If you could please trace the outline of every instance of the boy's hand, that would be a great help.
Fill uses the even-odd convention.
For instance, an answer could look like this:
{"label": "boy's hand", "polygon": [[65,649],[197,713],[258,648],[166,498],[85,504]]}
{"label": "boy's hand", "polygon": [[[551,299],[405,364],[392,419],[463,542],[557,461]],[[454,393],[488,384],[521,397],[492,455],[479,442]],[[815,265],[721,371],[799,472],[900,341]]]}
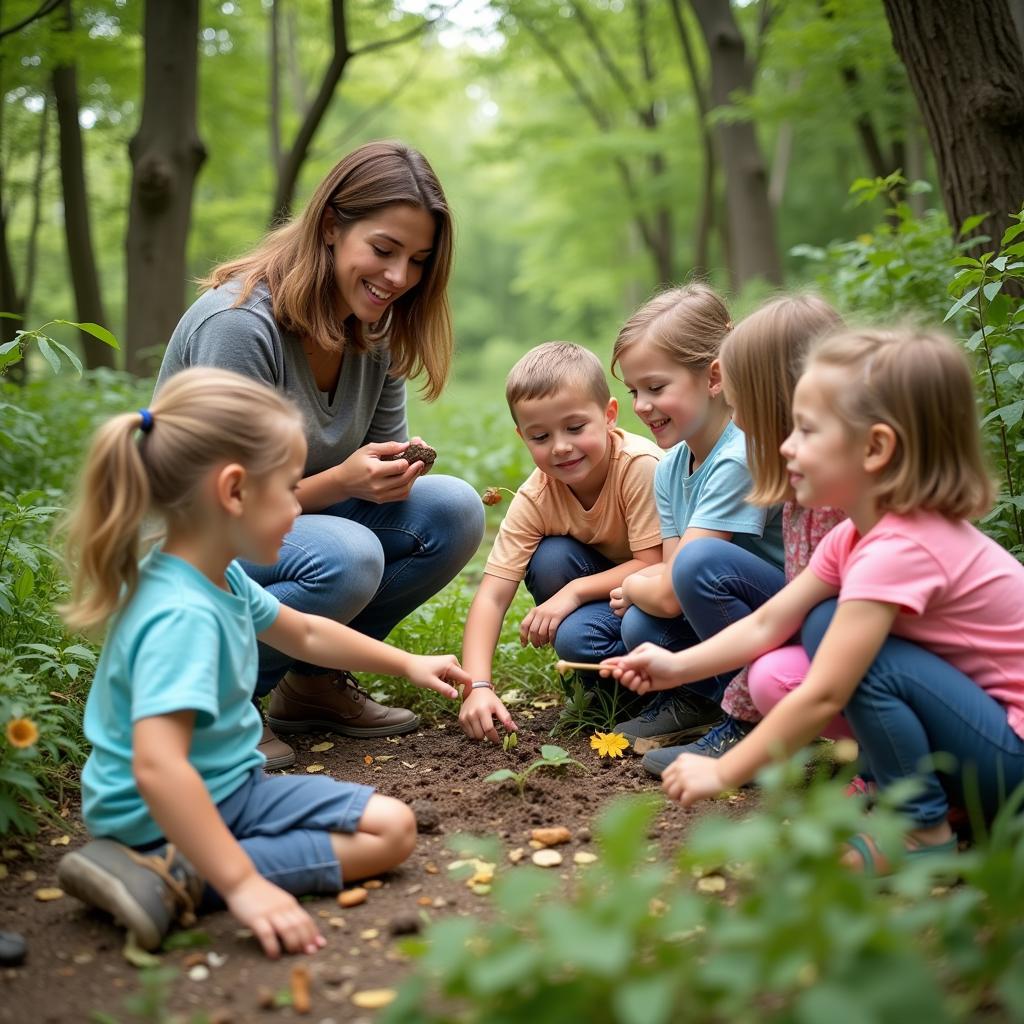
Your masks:
{"label": "boy's hand", "polygon": [[687,807],[703,799],[711,798],[718,795],[727,788],[723,782],[719,769],[719,763],[716,759],[694,754],[682,753],[664,771],[662,777],[662,789],[669,798]]}
{"label": "boy's hand", "polygon": [[495,717],[507,733],[517,732],[517,726],[501,700],[493,690],[485,688],[479,688],[470,692],[463,702],[459,715],[459,723],[466,735],[475,740],[486,739],[495,744],[499,743],[500,739],[494,724]]}
{"label": "boy's hand", "polygon": [[601,676],[612,676],[625,687],[639,694],[645,694],[651,691],[669,689],[678,685],[679,669],[675,654],[651,643],[643,643],[627,654],[602,661]]}
{"label": "boy's hand", "polygon": [[462,669],[455,655],[424,656],[412,655],[406,675],[410,682],[419,687],[434,690],[449,698],[457,698],[461,692],[452,684],[463,686],[472,683],[472,677]]}
{"label": "boy's hand", "polygon": [[520,640],[522,647],[531,644],[537,648],[552,644],[560,622],[580,606],[580,602],[565,587],[549,599],[531,610],[524,618],[520,626]]}
{"label": "boy's hand", "polygon": [[230,911],[239,922],[253,931],[267,956],[273,958],[279,957],[282,946],[289,953],[314,953],[326,944],[311,916],[301,907],[296,898],[255,872],[249,875],[230,892],[222,894]]}
{"label": "boy's hand", "polygon": [[624,588],[621,586],[611,589],[609,604],[614,614],[619,617],[623,616],[625,612],[633,603],[624,593]]}

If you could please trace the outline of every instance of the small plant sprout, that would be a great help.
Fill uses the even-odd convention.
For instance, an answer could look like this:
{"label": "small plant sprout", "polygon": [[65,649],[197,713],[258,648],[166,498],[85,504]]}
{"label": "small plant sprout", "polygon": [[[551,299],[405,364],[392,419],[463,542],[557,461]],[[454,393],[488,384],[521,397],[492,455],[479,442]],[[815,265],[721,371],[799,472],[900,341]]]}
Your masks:
{"label": "small plant sprout", "polygon": [[570,757],[564,749],[555,745],[542,745],[541,750],[541,757],[533,762],[520,772],[505,768],[492,773],[485,778],[484,782],[499,783],[511,780],[515,782],[518,788],[520,797],[525,799],[525,786],[529,776],[534,772],[543,768],[550,768],[555,769],[574,765],[586,772],[586,767],[580,762]]}
{"label": "small plant sprout", "polygon": [[502,741],[502,747],[505,752],[509,753],[517,747],[518,743],[517,733],[513,731],[505,734]]}
{"label": "small plant sprout", "polygon": [[607,757],[611,758],[622,757],[624,750],[628,748],[629,742],[625,736],[616,732],[597,732],[591,737],[590,744],[592,749],[596,750],[601,758]]}
{"label": "small plant sprout", "polygon": [[502,495],[503,491],[511,497],[515,497],[516,492],[506,487],[500,486],[491,486],[486,488],[481,497],[482,503],[490,507],[498,504],[503,500]]}

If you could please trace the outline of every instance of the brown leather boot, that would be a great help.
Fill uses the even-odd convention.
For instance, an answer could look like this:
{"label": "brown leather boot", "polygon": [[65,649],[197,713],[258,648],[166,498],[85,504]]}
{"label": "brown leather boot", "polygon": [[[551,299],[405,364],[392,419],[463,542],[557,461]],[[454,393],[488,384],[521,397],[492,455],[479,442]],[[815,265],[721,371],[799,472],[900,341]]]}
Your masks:
{"label": "brown leather boot", "polygon": [[277,737],[269,725],[264,724],[262,735],[257,748],[266,757],[265,770],[271,770],[291,767],[296,761],[296,756],[292,747]]}
{"label": "brown leather boot", "polygon": [[373,701],[349,671],[312,676],[289,672],[272,692],[268,718],[271,727],[278,733],[330,732],[346,736],[371,738],[397,735],[416,730],[420,721],[419,717],[407,709],[390,708]]}

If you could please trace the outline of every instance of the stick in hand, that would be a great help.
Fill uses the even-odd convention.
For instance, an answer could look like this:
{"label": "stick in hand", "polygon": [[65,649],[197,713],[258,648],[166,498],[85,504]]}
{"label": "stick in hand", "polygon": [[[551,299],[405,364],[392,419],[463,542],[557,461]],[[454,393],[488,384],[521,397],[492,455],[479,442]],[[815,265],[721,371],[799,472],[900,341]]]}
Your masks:
{"label": "stick in hand", "polygon": [[558,674],[564,675],[572,671],[600,671],[603,666],[598,663],[583,663],[560,660],[556,662],[555,669]]}

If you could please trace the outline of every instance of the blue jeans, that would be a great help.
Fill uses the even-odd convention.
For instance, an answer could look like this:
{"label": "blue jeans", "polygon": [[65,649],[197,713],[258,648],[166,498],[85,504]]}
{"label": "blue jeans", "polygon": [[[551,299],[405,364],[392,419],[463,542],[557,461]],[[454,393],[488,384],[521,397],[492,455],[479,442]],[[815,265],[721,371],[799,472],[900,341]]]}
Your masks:
{"label": "blue jeans", "polygon": [[[861,749],[861,757],[881,789],[909,776],[921,780],[923,789],[903,805],[903,810],[920,827],[932,827],[946,819],[949,797],[968,807],[978,801],[985,817],[991,819],[1011,792],[1024,781],[1024,740],[1009,727],[1006,709],[971,679],[933,653],[909,641],[890,635],[854,692],[844,713]],[[830,599],[812,610],[802,628],[802,641],[809,657],[813,658],[832,619],[838,602]],[[935,770],[928,761],[936,753],[952,755],[955,764]]]}
{"label": "blue jeans", "polygon": [[[278,562],[271,566],[242,562],[247,574],[290,608],[334,619],[376,639],[383,639],[399,621],[449,583],[475,553],[483,536],[484,510],[479,495],[463,480],[445,475],[430,475],[416,480],[406,501],[380,504],[352,498],[314,514],[301,514],[285,539]],[[310,674],[323,669],[297,663],[281,652],[260,643],[256,697],[268,694],[291,667]]]}
{"label": "blue jeans", "polygon": [[[571,581],[614,568],[615,563],[593,548],[569,536],[551,536],[543,539],[531,559],[526,572],[525,583],[535,602],[540,604],[549,599]],[[561,621],[555,635],[554,648],[559,657],[569,661],[593,662],[625,653],[621,635],[621,620],[610,608],[608,598],[583,604]]]}
{"label": "blue jeans", "polygon": [[[672,584],[683,613],[673,618],[662,618],[649,614],[634,606],[628,609],[622,623],[622,635],[626,648],[631,650],[643,642],[651,642],[673,651],[683,650],[705,640],[754,611],[785,586],[783,570],[733,543],[717,538],[701,538],[688,543],[678,554],[672,566]],[[720,700],[728,681],[735,673],[729,672],[707,680],[688,685],[696,692],[713,700]]]}

